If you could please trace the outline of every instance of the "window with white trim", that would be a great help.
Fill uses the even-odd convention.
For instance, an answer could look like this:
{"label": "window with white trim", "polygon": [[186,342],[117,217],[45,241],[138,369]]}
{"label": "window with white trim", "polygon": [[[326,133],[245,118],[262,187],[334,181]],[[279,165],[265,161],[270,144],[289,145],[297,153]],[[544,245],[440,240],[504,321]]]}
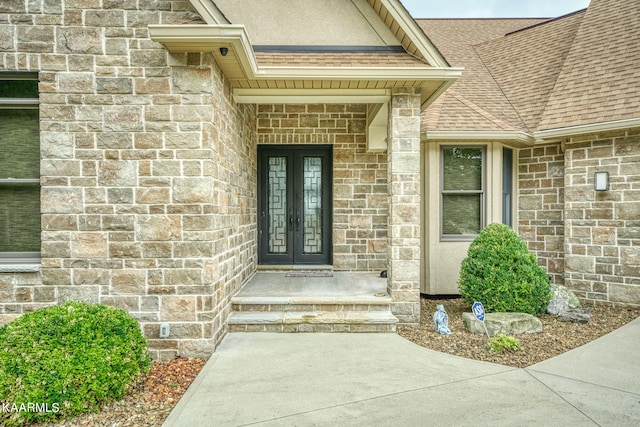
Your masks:
{"label": "window with white trim", "polygon": [[441,151],[441,205],[441,234],[442,240],[470,240],[479,234],[485,224],[485,166],[486,148],[482,146],[442,146]]}
{"label": "window with white trim", "polygon": [[41,226],[40,205],[40,158],[38,85],[37,74],[29,73],[0,72],[0,266],[40,263]]}

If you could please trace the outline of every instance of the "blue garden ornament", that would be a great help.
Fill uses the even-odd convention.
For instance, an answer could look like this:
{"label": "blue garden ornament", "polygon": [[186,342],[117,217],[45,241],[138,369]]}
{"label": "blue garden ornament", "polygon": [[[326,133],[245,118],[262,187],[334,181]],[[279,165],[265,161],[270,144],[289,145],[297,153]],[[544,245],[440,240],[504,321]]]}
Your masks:
{"label": "blue garden ornament", "polygon": [[445,310],[443,305],[437,305],[437,310],[434,314],[433,317],[436,330],[438,333],[446,335],[451,334],[451,331],[448,326],[448,315]]}

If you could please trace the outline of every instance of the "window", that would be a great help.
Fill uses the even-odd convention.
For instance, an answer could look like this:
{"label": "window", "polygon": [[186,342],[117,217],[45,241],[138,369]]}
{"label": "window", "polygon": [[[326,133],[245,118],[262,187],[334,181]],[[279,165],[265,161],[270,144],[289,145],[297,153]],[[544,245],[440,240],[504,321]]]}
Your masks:
{"label": "window", "polygon": [[40,160],[38,90],[37,74],[31,73],[0,73],[0,201],[0,265],[38,263],[40,255],[40,233],[41,229],[40,208]]}
{"label": "window", "polygon": [[511,227],[513,226],[513,211],[512,207],[513,199],[513,150],[508,148],[503,148],[503,170],[502,193],[502,223]]}
{"label": "window", "polygon": [[441,181],[441,232],[443,240],[466,240],[479,234],[484,225],[485,201],[485,189],[484,168],[485,148],[474,146],[444,146],[441,152],[441,168],[442,172]]}

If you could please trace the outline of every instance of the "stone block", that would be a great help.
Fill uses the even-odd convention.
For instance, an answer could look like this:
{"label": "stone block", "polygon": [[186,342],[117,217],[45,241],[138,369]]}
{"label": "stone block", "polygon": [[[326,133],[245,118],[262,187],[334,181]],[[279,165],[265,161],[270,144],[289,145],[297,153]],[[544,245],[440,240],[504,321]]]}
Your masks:
{"label": "stone block", "polygon": [[215,347],[213,340],[201,339],[203,340],[184,340],[179,342],[179,354],[184,357],[200,358],[207,359],[213,354]]}
{"label": "stone block", "polygon": [[205,69],[186,67],[175,67],[173,69],[172,80],[176,93],[213,93],[213,81],[210,69],[204,68]]}
{"label": "stone block", "polygon": [[628,202],[624,203],[616,204],[615,213],[615,219],[624,220],[640,220],[640,202]]}
{"label": "stone block", "polygon": [[[142,215],[137,218],[137,226],[136,231],[138,239],[144,241],[163,241],[176,240],[180,238],[181,230],[181,222],[179,216],[158,215]],[[146,252],[144,256],[148,256]]]}
{"label": "stone block", "polygon": [[43,187],[41,190],[41,205],[42,213],[60,214],[71,213],[81,213],[83,209],[83,205],[82,188],[77,188]]}
{"label": "stone block", "polygon": [[57,29],[56,50],[59,53],[101,54],[104,54],[101,35],[101,29],[98,27],[61,27]]}
{"label": "stone block", "polygon": [[472,313],[462,313],[463,323],[467,331],[477,334],[485,335],[488,331],[490,337],[499,334],[509,335],[514,335],[526,333],[538,333],[542,332],[542,322],[536,317],[532,315],[524,313],[486,313],[484,325],[485,324],[487,331],[485,329],[481,322],[477,320]]}
{"label": "stone block", "polygon": [[129,94],[133,92],[133,86],[131,78],[96,78],[97,89],[97,93],[110,94]]}
{"label": "stone block", "polygon": [[567,254],[565,257],[565,266],[567,271],[585,273],[595,273],[595,257],[590,256],[586,256]]}
{"label": "stone block", "polygon": [[107,247],[107,234],[86,232],[87,233],[77,233],[72,236],[71,243],[71,255],[75,258],[100,258],[107,257],[108,252]]}
{"label": "stone block", "polygon": [[640,305],[640,286],[633,285],[613,284],[609,284],[609,301],[614,302],[637,305]]}
{"label": "stone block", "polygon": [[74,155],[74,147],[73,134],[60,132],[42,132],[40,138],[41,154],[42,158],[57,159],[71,159]]}
{"label": "stone block", "polygon": [[160,317],[161,321],[175,322],[183,321],[190,322],[196,320],[196,297],[168,296],[161,296],[161,302]]}
{"label": "stone block", "polygon": [[133,186],[137,185],[137,162],[133,161],[110,160],[112,161],[102,161],[98,163],[98,184],[105,186],[112,186],[116,187],[123,186]]}
{"label": "stone block", "polygon": [[114,106],[106,106],[104,110],[104,126],[106,130],[119,132],[134,131],[143,131],[143,120],[142,109],[141,107],[128,105],[126,106],[116,105]]}
{"label": "stone block", "polygon": [[57,288],[58,294],[58,302],[62,302],[70,300],[75,301],[80,301],[88,303],[96,303],[100,302],[100,291],[99,286],[61,286]]}
{"label": "stone block", "polygon": [[213,203],[213,193],[214,187],[213,178],[209,177],[201,177],[197,178],[193,177],[191,178],[177,178],[173,180],[172,190],[173,194],[173,201],[177,203]]}
{"label": "stone block", "polygon": [[140,295],[144,294],[146,279],[146,270],[115,270],[112,272],[111,289],[112,294],[117,295],[117,294],[122,295],[129,294],[136,295]]}

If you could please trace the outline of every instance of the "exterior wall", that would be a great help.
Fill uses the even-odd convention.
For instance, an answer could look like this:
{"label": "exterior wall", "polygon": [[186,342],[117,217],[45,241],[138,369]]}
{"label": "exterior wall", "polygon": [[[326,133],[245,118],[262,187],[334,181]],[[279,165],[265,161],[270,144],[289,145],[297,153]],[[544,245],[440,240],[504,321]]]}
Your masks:
{"label": "exterior wall", "polygon": [[[590,301],[618,303],[640,306],[640,131],[622,132],[573,138],[565,144],[566,185],[565,216],[566,283],[579,297]],[[595,192],[594,187],[594,175],[595,171],[608,171],[610,175],[610,190]]]}
{"label": "exterior wall", "polygon": [[517,231],[528,244],[529,250],[536,255],[539,264],[551,275],[553,283],[563,284],[564,278],[564,233],[565,229],[564,216],[564,165],[565,157],[560,143],[550,145],[528,148],[519,150],[518,183],[518,222]]}
{"label": "exterior wall", "polygon": [[[0,69],[40,71],[42,248],[42,265],[39,273],[0,273],[0,312],[6,320],[23,312],[69,299],[103,303],[123,308],[139,320],[155,357],[208,356],[225,333],[231,298],[256,269],[256,184],[255,107],[234,105],[230,87],[210,55],[190,54],[170,56],[163,47],[149,39],[147,25],[192,19],[185,2],[33,2],[25,0],[4,2],[0,6],[1,39]],[[169,339],[158,340],[159,323],[168,322],[172,328]]]}
{"label": "exterior wall", "polygon": [[[481,146],[485,148],[485,224],[497,222],[502,223],[502,152],[504,147],[503,143],[480,141],[426,141],[422,146],[423,193],[424,197],[423,218],[423,257],[424,263],[422,277],[421,292],[430,295],[459,295],[458,283],[461,264],[467,253],[472,239],[460,240],[442,240],[441,235],[442,216],[441,209],[441,148],[448,146]],[[518,217],[514,214],[514,221]]]}
{"label": "exterior wall", "polygon": [[366,152],[366,105],[354,104],[311,104],[277,105],[268,104],[258,106],[258,144],[333,144],[333,265],[336,270],[382,270],[387,268],[387,228],[388,208],[387,185],[387,153]]}

